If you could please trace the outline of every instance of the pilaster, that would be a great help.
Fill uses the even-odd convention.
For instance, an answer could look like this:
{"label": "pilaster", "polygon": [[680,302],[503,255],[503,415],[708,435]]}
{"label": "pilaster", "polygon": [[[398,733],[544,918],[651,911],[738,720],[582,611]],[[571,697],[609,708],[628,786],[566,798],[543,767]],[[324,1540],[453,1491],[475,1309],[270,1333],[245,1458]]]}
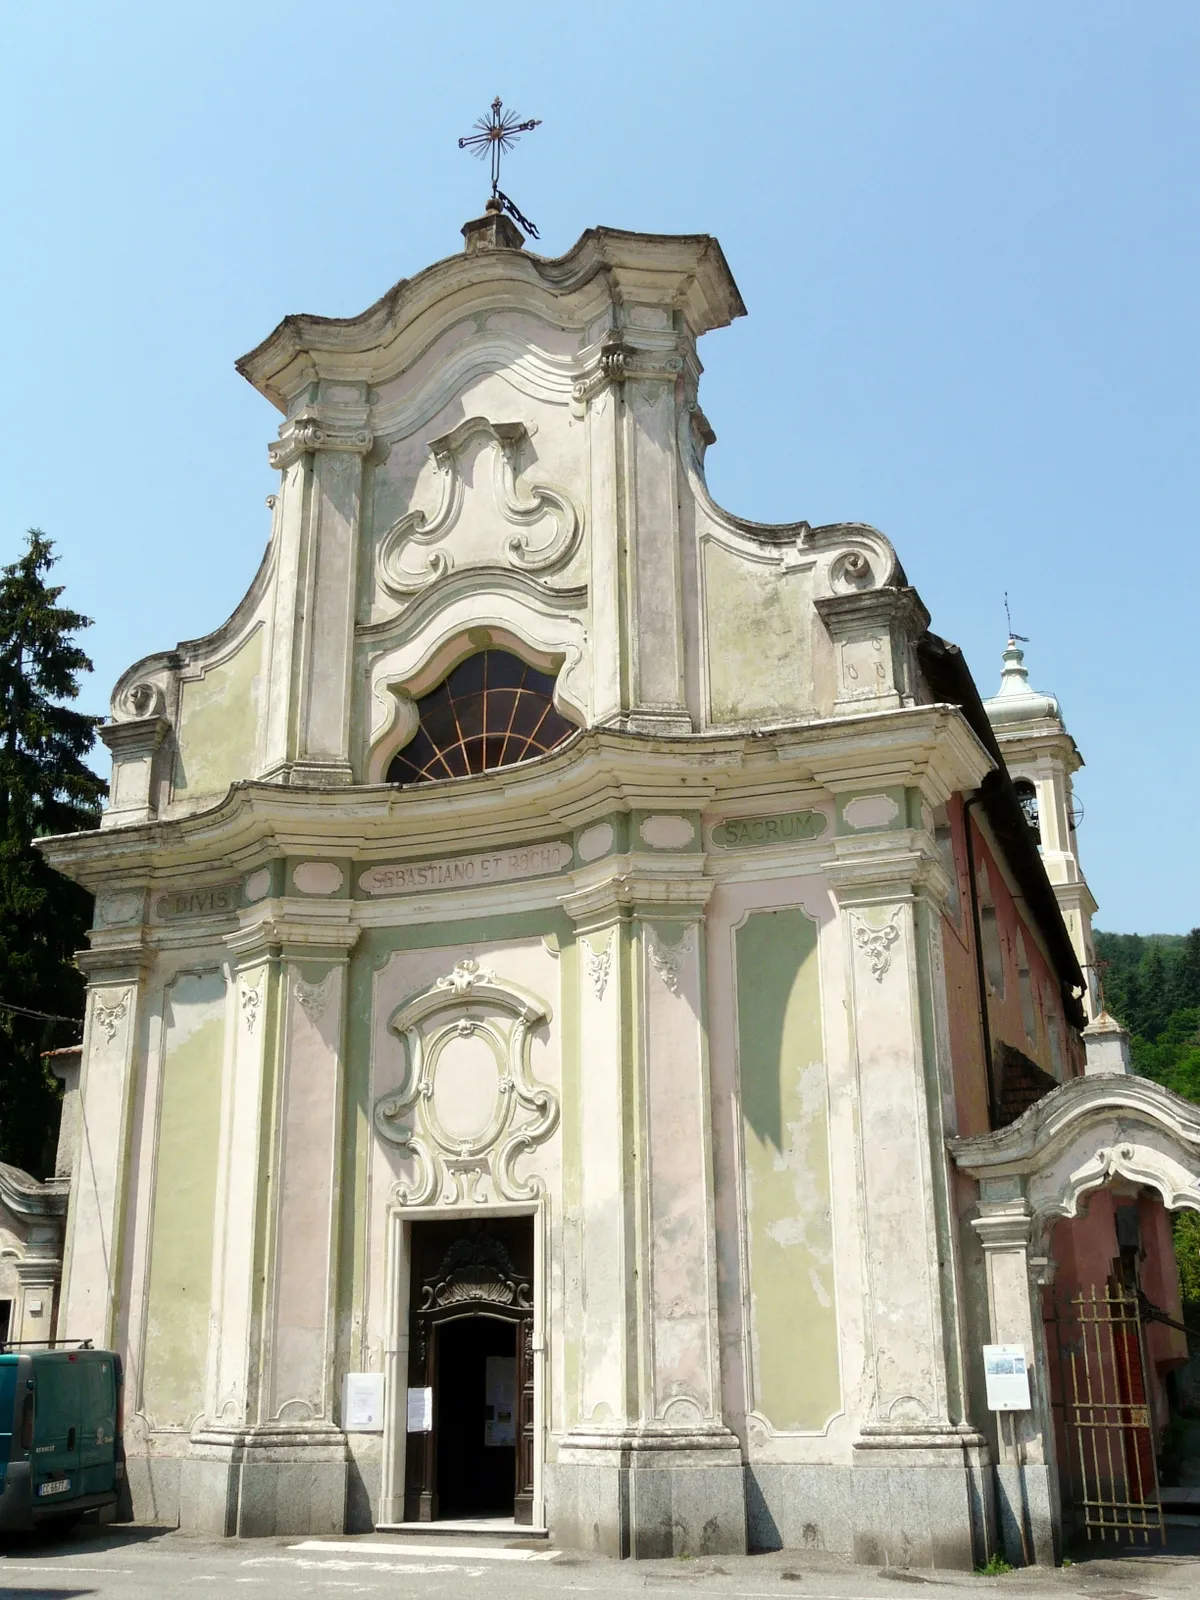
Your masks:
{"label": "pilaster", "polygon": [[[101,820],[101,828],[132,825],[152,820],[158,812],[159,753],[170,730],[169,719],[157,711],[153,714],[110,723],[99,728],[99,736],[111,751],[113,759],[109,798]],[[155,692],[150,685],[142,685],[138,688],[150,696]]]}
{"label": "pilaster", "polygon": [[815,604],[833,643],[836,667],[834,714],[850,714],[914,705],[919,678],[915,657],[916,640],[927,630],[930,617],[913,588],[886,587],[816,599]]}
{"label": "pilaster", "polygon": [[641,873],[628,857],[615,858],[594,881],[564,902],[579,931],[580,1035],[588,1041],[587,1071],[583,1076],[581,1218],[583,1305],[580,1420],[562,1439],[554,1477],[555,1526],[591,1545],[594,1536],[580,1501],[604,1503],[602,1546],[612,1554],[648,1556],[745,1549],[745,1510],[740,1447],[721,1416],[711,1121],[704,983],[704,908],[711,888],[693,855],[661,873]]}
{"label": "pilaster", "polygon": [[905,1535],[906,1558],[923,1565],[970,1568],[985,1539],[982,1494],[987,1441],[966,1420],[957,1267],[944,1144],[947,1108],[939,1072],[935,989],[941,978],[935,924],[947,886],[927,831],[903,827],[905,804],[895,806],[895,831],[886,831],[883,808],[871,813],[864,805],[856,815],[877,825],[837,844],[838,858],[828,868],[842,923],[859,1142],[858,1163],[865,1287],[866,1403],[854,1448],[855,1482],[853,1514],[855,1559],[873,1562],[901,1559],[891,1500],[905,1481],[925,1504],[929,1515],[911,1521]]}
{"label": "pilaster", "polygon": [[361,535],[364,459],[374,445],[364,383],[324,385],[338,395],[304,405],[281,426],[279,440],[268,448],[272,465],[281,471],[279,534],[281,541],[271,653],[272,661],[292,665],[284,680],[272,679],[269,701],[265,774],[300,786],[353,783],[350,749],[353,643],[357,597],[357,561]]}
{"label": "pilaster", "polygon": [[639,285],[616,310],[621,322],[598,347],[594,364],[576,386],[576,402],[587,406],[592,444],[592,581],[597,720],[646,732],[691,733],[693,721],[687,708],[678,447],[678,415],[684,371],[696,363],[692,341],[679,325],[669,297]]}
{"label": "pilaster", "polygon": [[138,928],[111,935],[101,947],[77,953],[76,962],[88,978],[82,1061],[77,1157],[68,1214],[58,1332],[63,1339],[90,1339],[99,1346],[111,1347],[116,1337],[126,1213],[131,1104],[136,1050],[142,1028],[146,977],[154,955]]}
{"label": "pilaster", "polygon": [[1000,1528],[1007,1560],[1017,1565],[1056,1563],[1056,1531],[1061,1522],[1044,1321],[1041,1310],[1040,1286],[1052,1277],[1052,1262],[1030,1255],[1032,1215],[1019,1178],[981,1179],[979,1214],[970,1222],[982,1245],[987,1286],[989,1343],[1020,1345],[1025,1351],[1032,1406],[1029,1412],[997,1413],[997,1479]]}
{"label": "pilaster", "polygon": [[242,915],[242,926],[226,937],[236,1040],[223,1120],[222,1170],[218,1204],[219,1278],[213,1289],[222,1307],[222,1337],[209,1362],[210,1416],[193,1433],[185,1471],[189,1492],[180,1499],[191,1528],[242,1536],[343,1529],[347,1447],[335,1417],[334,1371],[336,1262],[348,959],[359,930],[350,924],[348,900],[300,909],[296,902],[271,900]]}

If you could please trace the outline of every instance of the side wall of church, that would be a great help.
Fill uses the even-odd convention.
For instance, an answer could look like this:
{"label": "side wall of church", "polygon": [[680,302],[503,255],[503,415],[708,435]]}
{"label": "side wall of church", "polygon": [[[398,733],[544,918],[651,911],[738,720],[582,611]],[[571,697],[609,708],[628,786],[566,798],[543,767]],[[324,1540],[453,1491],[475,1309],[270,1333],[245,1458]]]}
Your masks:
{"label": "side wall of church", "polygon": [[1059,979],[1036,928],[989,832],[977,825],[975,812],[964,817],[962,796],[954,796],[945,810],[943,861],[953,878],[953,891],[942,916],[944,935],[959,1135],[985,1132],[989,1124],[988,1089],[979,1016],[979,990],[975,935],[964,827],[972,826],[992,1054],[1003,1043],[1018,1049],[1060,1083],[1082,1071],[1082,1050],[1076,1028],[1066,1015]]}

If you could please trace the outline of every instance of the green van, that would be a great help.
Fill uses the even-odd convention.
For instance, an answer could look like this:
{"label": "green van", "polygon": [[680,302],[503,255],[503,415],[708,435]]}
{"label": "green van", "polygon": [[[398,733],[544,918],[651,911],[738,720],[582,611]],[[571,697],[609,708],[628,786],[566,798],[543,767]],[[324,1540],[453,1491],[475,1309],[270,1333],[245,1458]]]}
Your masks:
{"label": "green van", "polygon": [[124,1450],[121,1435],[122,1373],[120,1358],[112,1352],[88,1348],[23,1350],[0,1345],[0,1533],[74,1521],[90,1510],[117,1506],[126,1498]]}

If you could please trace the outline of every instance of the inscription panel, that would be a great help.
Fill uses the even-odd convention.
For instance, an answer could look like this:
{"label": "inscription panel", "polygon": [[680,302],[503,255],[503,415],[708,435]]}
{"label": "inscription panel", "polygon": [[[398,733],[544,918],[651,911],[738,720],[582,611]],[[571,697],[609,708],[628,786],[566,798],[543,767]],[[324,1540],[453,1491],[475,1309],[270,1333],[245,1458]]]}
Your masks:
{"label": "inscription panel", "polygon": [[173,921],[233,914],[241,904],[242,885],[240,879],[232,882],[171,891],[156,897],[154,912],[157,921]]}
{"label": "inscription panel", "polygon": [[568,844],[560,842],[519,847],[474,855],[372,867],[361,874],[359,884],[363,892],[372,896],[388,896],[455,888],[483,886],[558,872],[571,864],[573,852]]}
{"label": "inscription panel", "polygon": [[723,848],[744,848],[806,842],[818,838],[828,827],[828,818],[824,813],[814,810],[802,810],[780,814],[730,818],[713,826],[710,836],[712,845]]}

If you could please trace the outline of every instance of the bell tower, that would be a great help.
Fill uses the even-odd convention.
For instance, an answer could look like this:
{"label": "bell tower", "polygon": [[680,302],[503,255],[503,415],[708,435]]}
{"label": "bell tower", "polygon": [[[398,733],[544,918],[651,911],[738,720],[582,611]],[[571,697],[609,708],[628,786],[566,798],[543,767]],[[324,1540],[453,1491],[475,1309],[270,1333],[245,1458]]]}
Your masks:
{"label": "bell tower", "polygon": [[1083,1001],[1091,1022],[1100,1012],[1091,921],[1097,906],[1080,867],[1076,827],[1078,812],[1073,796],[1072,775],[1085,764],[1066,726],[1056,697],[1033,690],[1018,639],[1010,635],[1004,654],[1000,689],[984,704],[1030,826],[1037,834],[1040,851],[1088,987]]}

